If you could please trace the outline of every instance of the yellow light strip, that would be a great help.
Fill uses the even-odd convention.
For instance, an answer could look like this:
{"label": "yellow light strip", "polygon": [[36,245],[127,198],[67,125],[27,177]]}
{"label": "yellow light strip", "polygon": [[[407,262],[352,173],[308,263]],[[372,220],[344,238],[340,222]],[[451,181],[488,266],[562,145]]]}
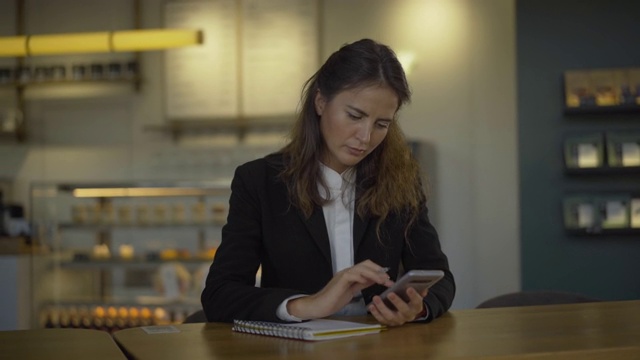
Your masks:
{"label": "yellow light strip", "polygon": [[26,49],[27,37],[25,36],[16,36],[12,37],[0,37],[0,57],[4,57],[27,56],[27,47]]}
{"label": "yellow light strip", "polygon": [[146,29],[144,30],[132,30],[109,32],[81,33],[0,37],[0,57],[31,56],[65,54],[114,52],[147,51],[167,49],[203,44],[203,32],[198,30],[176,29]]}
{"label": "yellow light strip", "polygon": [[174,48],[189,45],[201,44],[203,41],[202,31],[198,31],[179,29],[154,29],[152,30],[144,30],[118,31],[113,33],[113,51],[121,52],[132,51],[147,51]]}
{"label": "yellow light strip", "polygon": [[151,187],[147,188],[141,187],[139,188],[81,188],[73,190],[73,197],[80,197],[156,197],[187,196],[193,196],[219,194],[223,194],[227,192],[222,189],[190,188],[174,188],[168,187],[164,188],[158,187]]}
{"label": "yellow light strip", "polygon": [[28,55],[34,55],[70,54],[81,53],[97,53],[110,52],[110,47],[109,43],[110,33],[106,32],[98,32],[94,33],[68,34],[42,35],[36,35],[30,36],[27,45]]}

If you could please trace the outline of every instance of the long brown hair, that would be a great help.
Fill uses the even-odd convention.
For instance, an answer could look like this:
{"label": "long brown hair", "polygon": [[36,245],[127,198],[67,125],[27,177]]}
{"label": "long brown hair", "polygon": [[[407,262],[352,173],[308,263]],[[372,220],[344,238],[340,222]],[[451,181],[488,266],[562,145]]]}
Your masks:
{"label": "long brown hair", "polygon": [[[307,217],[311,216],[314,206],[322,206],[328,201],[319,194],[318,185],[328,188],[321,175],[319,164],[323,156],[325,143],[320,130],[320,118],[314,106],[314,99],[318,91],[329,101],[342,91],[370,85],[384,85],[392,89],[398,97],[398,111],[403,104],[409,103],[411,94],[404,71],[394,52],[387,46],[368,39],[364,39],[343,46],[331,55],[318,71],[305,83],[299,115],[290,133],[290,142],[281,150],[285,159],[285,168],[280,175],[287,185],[292,204],[300,208]],[[415,221],[425,200],[421,185],[418,165],[412,155],[396,119],[390,124],[386,137],[374,151],[356,165],[356,193],[357,213],[360,217],[371,216],[378,219],[376,229],[380,239],[380,226],[390,213],[394,212],[406,219],[405,235]]]}

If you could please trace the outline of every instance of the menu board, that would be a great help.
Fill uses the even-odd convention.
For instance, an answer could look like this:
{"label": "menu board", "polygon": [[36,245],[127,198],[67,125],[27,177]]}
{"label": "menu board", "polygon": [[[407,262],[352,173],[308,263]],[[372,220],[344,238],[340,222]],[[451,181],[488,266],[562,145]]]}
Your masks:
{"label": "menu board", "polygon": [[302,0],[243,0],[243,30],[242,35],[243,55],[241,60],[242,68],[242,93],[244,116],[270,116],[294,113],[299,100],[303,84],[317,69],[318,64],[317,5],[314,1]]}
{"label": "menu board", "polygon": [[214,117],[229,117],[236,116],[239,108],[237,75],[238,67],[238,54],[236,36],[237,21],[235,0],[211,0],[207,1],[176,1],[167,3],[165,10],[165,24],[167,28],[201,29],[203,33],[203,45],[170,50],[165,51],[165,94],[166,114],[169,119],[204,119]]}
{"label": "menu board", "polygon": [[197,1],[172,1],[167,3],[165,9],[165,27],[202,29],[204,37],[204,45],[167,51],[165,57],[166,83],[166,116],[172,120],[208,120],[232,118],[290,116],[296,112],[303,84],[317,69],[319,56],[318,19],[318,6],[316,1],[302,0],[203,0]]}

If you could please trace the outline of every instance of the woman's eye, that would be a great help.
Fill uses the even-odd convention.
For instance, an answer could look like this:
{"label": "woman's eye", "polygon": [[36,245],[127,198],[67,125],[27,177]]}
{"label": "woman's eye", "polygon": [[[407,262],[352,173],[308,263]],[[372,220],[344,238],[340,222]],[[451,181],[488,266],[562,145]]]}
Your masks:
{"label": "woman's eye", "polygon": [[389,122],[377,122],[377,126],[380,128],[384,128],[385,129],[389,128],[390,124]]}
{"label": "woman's eye", "polygon": [[349,118],[354,120],[358,120],[362,118],[362,116],[353,114],[351,113],[347,113]]}

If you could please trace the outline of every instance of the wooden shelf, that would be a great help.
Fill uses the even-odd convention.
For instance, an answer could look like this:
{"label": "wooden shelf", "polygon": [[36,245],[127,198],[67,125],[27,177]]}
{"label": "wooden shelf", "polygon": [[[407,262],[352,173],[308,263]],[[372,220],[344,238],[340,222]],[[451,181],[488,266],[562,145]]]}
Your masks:
{"label": "wooden shelf", "polygon": [[568,235],[579,236],[601,236],[605,235],[620,236],[632,236],[637,237],[640,233],[640,228],[590,228],[586,229],[564,229]]}
{"label": "wooden shelf", "polygon": [[0,87],[10,87],[25,88],[35,86],[51,86],[56,85],[79,84],[115,84],[140,83],[142,80],[138,77],[131,78],[125,78],[103,79],[80,79],[76,80],[72,79],[48,80],[37,81],[23,82],[16,82],[0,83]]}
{"label": "wooden shelf", "polygon": [[294,122],[295,118],[295,114],[284,114],[280,116],[258,117],[224,117],[195,120],[191,119],[171,119],[164,124],[160,125],[149,125],[142,128],[146,131],[152,131],[171,134],[175,141],[185,134],[206,132],[235,134],[239,139],[243,139],[250,130],[275,131],[279,131],[283,132],[288,130]]}
{"label": "wooden shelf", "polygon": [[192,222],[186,223],[159,223],[139,224],[135,223],[129,224],[85,224],[65,223],[59,224],[59,229],[73,229],[80,230],[105,231],[123,229],[148,229],[152,230],[156,229],[177,228],[195,228],[199,229],[215,227],[217,228],[223,226],[224,222],[220,221],[220,222],[211,221],[207,222],[196,223]]}
{"label": "wooden shelf", "polygon": [[200,297],[185,297],[178,300],[170,300],[160,296],[111,296],[105,298],[85,299],[87,298],[66,299],[59,301],[50,301],[43,304],[43,307],[50,306],[86,306],[90,307],[95,306],[134,306],[138,307],[143,306],[161,306],[167,310],[192,305],[200,305]]}
{"label": "wooden shelf", "polygon": [[116,198],[139,197],[190,197],[227,195],[230,190],[230,181],[224,180],[218,181],[208,181],[167,183],[152,181],[148,182],[142,181],[134,183],[102,183],[88,184],[76,183],[58,184],[52,185],[59,191],[72,193],[76,197],[99,198]]}
{"label": "wooden shelf", "polygon": [[640,166],[635,166],[631,167],[608,167],[586,168],[565,168],[565,173],[568,175],[613,175],[636,174],[640,174]]}
{"label": "wooden shelf", "polygon": [[633,113],[640,113],[640,105],[634,104],[622,104],[624,105],[602,106],[594,106],[572,107],[564,107],[564,115],[591,114],[610,114]]}
{"label": "wooden shelf", "polygon": [[177,262],[189,268],[196,268],[201,265],[210,264],[214,259],[196,258],[178,258],[171,260],[149,260],[138,258],[128,260],[117,258],[110,258],[108,259],[89,259],[85,261],[75,260],[77,261],[64,261],[60,263],[60,267],[66,269],[87,270],[92,269],[96,270],[118,268],[127,267],[125,268],[146,269],[152,270],[161,265]]}

